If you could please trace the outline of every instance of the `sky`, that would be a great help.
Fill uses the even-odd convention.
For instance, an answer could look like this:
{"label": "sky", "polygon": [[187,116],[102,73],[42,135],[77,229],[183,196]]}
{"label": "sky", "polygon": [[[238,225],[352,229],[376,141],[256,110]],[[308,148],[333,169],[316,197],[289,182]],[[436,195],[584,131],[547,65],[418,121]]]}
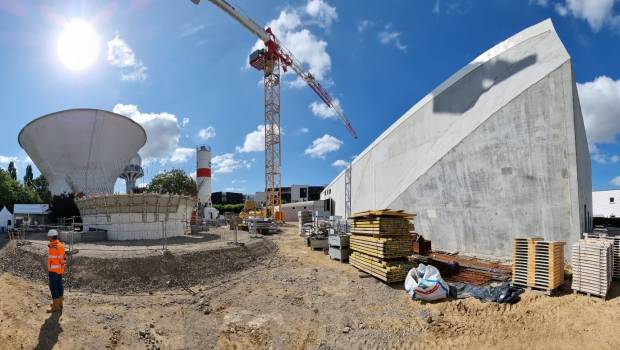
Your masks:
{"label": "sky", "polygon": [[[134,119],[146,129],[149,140],[141,151],[146,175],[138,182],[143,184],[162,171],[176,167],[195,175],[195,146],[212,146],[213,190],[253,193],[264,188],[264,117],[262,75],[248,65],[248,55],[261,45],[255,36],[214,5],[204,0],[197,6],[188,1],[129,0],[125,1],[34,1],[0,0],[0,117],[3,135],[0,139],[0,166],[5,168],[12,159],[17,165],[20,178],[30,160],[17,141],[18,132],[30,121],[42,115],[71,108],[95,108],[113,111]],[[327,89],[340,106],[360,137],[354,140],[333,113],[322,104],[316,95],[292,74],[285,74],[281,92],[283,185],[301,184],[326,185],[358,154],[415,103],[480,54],[514,34],[549,17],[572,58],[592,159],[593,189],[620,188],[620,4],[620,0],[427,0],[353,1],[319,0],[263,1],[237,0],[231,2],[258,23],[270,26],[282,42]],[[88,49],[79,62],[71,61],[65,41],[68,32],[87,38]]]}

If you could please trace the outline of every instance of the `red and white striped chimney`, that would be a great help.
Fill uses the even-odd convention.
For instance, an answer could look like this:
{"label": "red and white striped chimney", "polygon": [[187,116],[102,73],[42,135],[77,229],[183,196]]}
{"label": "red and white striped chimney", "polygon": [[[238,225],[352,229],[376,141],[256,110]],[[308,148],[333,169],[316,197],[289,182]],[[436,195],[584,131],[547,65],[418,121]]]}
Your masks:
{"label": "red and white striped chimney", "polygon": [[199,146],[196,151],[197,165],[196,177],[197,189],[197,199],[204,205],[211,206],[211,148],[207,146]]}

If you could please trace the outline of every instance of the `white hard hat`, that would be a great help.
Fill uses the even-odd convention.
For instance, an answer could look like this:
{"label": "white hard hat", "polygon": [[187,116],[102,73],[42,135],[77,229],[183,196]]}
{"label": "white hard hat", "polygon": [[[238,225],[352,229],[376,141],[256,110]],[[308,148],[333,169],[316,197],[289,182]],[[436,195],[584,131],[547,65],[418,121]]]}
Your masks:
{"label": "white hard hat", "polygon": [[48,232],[48,237],[58,236],[58,231],[54,229],[50,229]]}

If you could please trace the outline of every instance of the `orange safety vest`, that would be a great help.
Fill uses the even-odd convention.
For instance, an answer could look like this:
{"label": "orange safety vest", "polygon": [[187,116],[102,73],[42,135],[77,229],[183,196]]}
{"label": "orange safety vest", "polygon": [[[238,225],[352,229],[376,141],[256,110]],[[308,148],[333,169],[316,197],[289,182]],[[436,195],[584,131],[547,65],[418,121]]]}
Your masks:
{"label": "orange safety vest", "polygon": [[64,273],[66,257],[65,252],[64,245],[58,240],[53,240],[48,245],[48,272],[54,272],[58,274],[62,274]]}

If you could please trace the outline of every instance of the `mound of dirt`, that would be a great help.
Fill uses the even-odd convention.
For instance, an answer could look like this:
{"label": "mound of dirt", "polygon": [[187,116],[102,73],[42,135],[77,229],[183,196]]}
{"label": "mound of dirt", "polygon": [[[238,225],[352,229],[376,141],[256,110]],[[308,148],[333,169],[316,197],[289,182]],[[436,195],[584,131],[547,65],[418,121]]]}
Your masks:
{"label": "mound of dirt", "polygon": [[[277,249],[275,243],[269,240],[255,240],[244,246],[233,246],[220,249],[174,254],[167,252],[157,256],[114,258],[85,257],[77,255],[70,258],[65,273],[65,288],[91,291],[101,293],[135,293],[181,287],[190,287],[199,283],[204,283],[215,277],[245,269],[260,262],[261,259],[268,259]],[[47,282],[46,256],[17,248],[18,249],[2,249],[0,256],[0,271],[10,272],[17,276],[34,281]]]}

